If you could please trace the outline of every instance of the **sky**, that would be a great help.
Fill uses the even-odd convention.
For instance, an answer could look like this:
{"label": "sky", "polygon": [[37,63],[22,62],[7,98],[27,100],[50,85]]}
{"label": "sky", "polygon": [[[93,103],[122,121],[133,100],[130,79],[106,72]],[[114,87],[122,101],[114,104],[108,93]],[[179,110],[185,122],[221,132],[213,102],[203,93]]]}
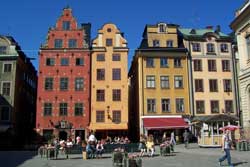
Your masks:
{"label": "sky", "polygon": [[159,22],[163,22],[177,24],[184,28],[204,28],[209,25],[215,26],[220,24],[222,32],[227,33],[233,32],[228,25],[233,21],[237,9],[241,7],[245,0],[122,0],[50,0],[5,0],[1,2],[0,11],[0,19],[1,17],[0,32],[1,35],[9,35],[14,37],[28,57],[36,58],[32,61],[37,70],[39,62],[38,57],[39,48],[45,41],[49,27],[55,26],[57,20],[60,16],[64,7],[69,6],[72,8],[73,14],[79,24],[88,22],[92,24],[91,39],[95,38],[98,30],[106,23],[113,23],[117,25],[119,29],[123,32],[128,42],[129,51],[128,66],[129,68],[135,49],[139,46],[144,28],[146,24],[155,24]]}

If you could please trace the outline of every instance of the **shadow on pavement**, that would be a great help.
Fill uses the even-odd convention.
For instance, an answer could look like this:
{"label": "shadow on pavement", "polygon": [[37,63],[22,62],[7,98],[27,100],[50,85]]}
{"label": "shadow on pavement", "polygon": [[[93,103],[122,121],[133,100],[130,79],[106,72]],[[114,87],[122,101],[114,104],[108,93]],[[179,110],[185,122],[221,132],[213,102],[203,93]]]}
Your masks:
{"label": "shadow on pavement", "polygon": [[236,166],[247,163],[249,162],[236,162],[238,163],[233,163],[234,166]]}
{"label": "shadow on pavement", "polygon": [[[37,155],[37,152],[33,151],[0,151],[0,160],[1,164],[0,166],[5,167],[16,167],[22,164],[26,161],[33,158],[33,157]],[[21,156],[20,157],[20,152],[23,155]]]}

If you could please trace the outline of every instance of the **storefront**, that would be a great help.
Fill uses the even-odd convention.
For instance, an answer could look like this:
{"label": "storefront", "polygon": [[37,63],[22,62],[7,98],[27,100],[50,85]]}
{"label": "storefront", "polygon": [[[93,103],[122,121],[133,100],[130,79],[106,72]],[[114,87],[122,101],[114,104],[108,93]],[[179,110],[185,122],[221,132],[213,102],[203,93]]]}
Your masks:
{"label": "storefront", "polygon": [[[220,114],[221,115],[203,116],[197,116],[192,119],[192,125],[194,126],[195,132],[196,137],[197,135],[198,141],[198,145],[201,147],[220,147],[222,143],[221,144],[222,139],[223,131],[219,129],[227,125],[238,125],[238,119],[237,117],[232,115]],[[239,135],[238,135],[237,131],[236,131],[231,134],[233,139],[237,139]]]}
{"label": "storefront", "polygon": [[143,134],[147,135],[152,134],[154,137],[156,143],[160,143],[163,135],[165,132],[167,137],[170,137],[171,132],[174,132],[175,134],[176,140],[177,142],[181,142],[182,140],[182,135],[184,131],[184,129],[189,128],[188,122],[181,116],[144,116],[143,118],[142,116],[144,131],[145,133]]}

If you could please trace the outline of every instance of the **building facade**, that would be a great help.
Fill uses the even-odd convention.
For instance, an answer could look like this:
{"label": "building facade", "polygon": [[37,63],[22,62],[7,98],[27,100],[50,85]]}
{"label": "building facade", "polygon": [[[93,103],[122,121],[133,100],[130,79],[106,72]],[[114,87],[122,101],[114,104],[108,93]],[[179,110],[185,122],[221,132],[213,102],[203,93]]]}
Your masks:
{"label": "building facade", "polygon": [[241,96],[241,106],[243,122],[243,127],[250,130],[250,24],[249,26],[250,18],[250,1],[248,0],[247,0],[241,8],[236,11],[236,15],[234,20],[233,21],[230,26],[234,30],[237,41],[238,54],[240,67],[238,79],[240,84],[239,87]]}
{"label": "building facade", "polygon": [[93,40],[92,44],[91,67],[91,118],[90,129],[93,130],[98,138],[102,138],[107,136],[123,136],[127,135],[128,125],[128,82],[127,71],[128,51],[127,42],[122,33],[114,24],[105,24],[98,32],[97,37]]}
{"label": "building facade", "polygon": [[177,25],[162,23],[154,25],[146,25],[144,30],[143,37],[140,47],[135,52],[129,73],[130,81],[130,110],[131,118],[130,118],[132,129],[139,129],[139,131],[134,130],[135,135],[138,139],[139,134],[152,134],[157,138],[161,138],[164,132],[170,133],[170,131],[176,130],[177,136],[181,136],[182,131],[179,129],[187,128],[188,125],[183,118],[188,118],[190,115],[189,82],[188,65],[188,60],[187,51],[179,40]]}
{"label": "building facade", "polygon": [[35,125],[36,90],[37,86],[37,75],[36,71],[29,58],[22,52],[21,48],[18,44],[13,37],[7,36],[0,36],[0,147],[2,148],[10,146],[14,147],[26,144],[32,141],[32,132]]}
{"label": "building facade", "polygon": [[[219,135],[223,132],[218,130],[221,127],[229,123],[224,118],[236,118],[239,106],[239,104],[235,84],[236,80],[234,75],[236,70],[233,58],[232,45],[232,38],[229,36],[221,32],[219,25],[215,30],[210,26],[204,29],[179,29],[183,37],[185,47],[188,49],[190,57],[190,72],[192,89],[191,93],[193,106],[193,115],[195,120],[201,119],[201,122],[212,117],[217,121],[210,124],[204,123],[202,128],[197,134],[201,133],[203,137],[199,142],[200,145],[217,145],[221,144],[217,140],[221,140],[215,135]],[[202,140],[206,137],[208,137],[210,132],[213,132],[212,137],[216,136],[210,144],[207,140]],[[238,119],[232,120],[232,123]],[[230,117],[231,114],[234,117]]]}
{"label": "building facade", "polygon": [[90,85],[90,52],[89,48],[90,40],[90,29],[91,25],[89,23],[78,26],[76,19],[73,17],[71,8],[65,8],[56,23],[55,27],[49,29],[49,30],[45,44],[41,46],[39,56],[39,67],[38,90],[36,124],[37,132],[47,139],[54,137],[57,137],[64,140],[70,137],[73,139],[78,135],[85,139],[87,132],[87,128],[89,125]]}

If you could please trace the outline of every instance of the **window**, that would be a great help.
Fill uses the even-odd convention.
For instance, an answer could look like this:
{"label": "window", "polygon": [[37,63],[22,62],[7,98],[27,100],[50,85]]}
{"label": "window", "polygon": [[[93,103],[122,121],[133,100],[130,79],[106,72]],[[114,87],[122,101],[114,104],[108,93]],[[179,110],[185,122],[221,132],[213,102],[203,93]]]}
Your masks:
{"label": "window", "polygon": [[153,47],[160,47],[160,41],[158,40],[153,40]]}
{"label": "window", "polygon": [[182,98],[176,98],[176,110],[177,114],[179,112],[184,112],[184,99]]}
{"label": "window", "polygon": [[97,54],[97,56],[96,60],[99,61],[105,61],[105,55],[103,54]]}
{"label": "window", "polygon": [[146,76],[146,87],[149,88],[155,88],[155,76]]}
{"label": "window", "polygon": [[68,66],[69,64],[69,59],[67,58],[61,58],[61,66]]}
{"label": "window", "polygon": [[5,46],[0,46],[0,54],[6,54],[7,52],[7,47]]}
{"label": "window", "polygon": [[249,34],[246,38],[246,43],[247,51],[248,53],[247,52],[248,56],[248,59],[250,59],[250,36]]}
{"label": "window", "polygon": [[69,39],[68,42],[68,47],[71,48],[77,48],[77,40],[75,39]]}
{"label": "window", "polygon": [[112,122],[116,123],[120,123],[121,121],[121,111],[117,110],[115,110],[111,113],[113,113],[112,118]]}
{"label": "window", "polygon": [[161,99],[161,103],[162,107],[160,108],[162,108],[162,112],[170,112],[170,99]]}
{"label": "window", "polygon": [[168,47],[173,47],[173,40],[167,40],[166,45]]}
{"label": "window", "polygon": [[192,47],[193,52],[200,52],[200,50],[201,52],[200,43],[194,43],[193,42]]}
{"label": "window", "polygon": [[233,101],[231,100],[226,100],[225,103],[225,112],[228,113],[233,113]]}
{"label": "window", "polygon": [[156,112],[156,100],[154,99],[147,99],[147,112]]}
{"label": "window", "polygon": [[105,69],[97,69],[97,80],[105,80]]}
{"label": "window", "polygon": [[222,71],[225,72],[230,72],[231,71],[230,66],[230,60],[222,60]]}
{"label": "window", "polygon": [[194,63],[194,71],[202,71],[202,60],[197,60],[197,59],[193,61]]}
{"label": "window", "polygon": [[82,116],[83,114],[83,103],[75,103],[75,116]]}
{"label": "window", "polygon": [[160,66],[161,68],[165,68],[168,67],[168,58],[160,58]]}
{"label": "window", "polygon": [[0,121],[10,121],[10,107],[6,106],[0,106],[0,113],[1,113],[0,117]]}
{"label": "window", "polygon": [[2,82],[2,95],[5,96],[10,96],[10,94],[11,82]]}
{"label": "window", "polygon": [[210,100],[211,109],[211,113],[219,113],[219,101],[215,100],[211,101]]}
{"label": "window", "polygon": [[76,58],[76,66],[83,66],[84,64],[84,59],[82,58]]}
{"label": "window", "polygon": [[67,116],[67,103],[60,103],[59,106],[60,107],[59,110],[60,114],[59,112],[60,116]]}
{"label": "window", "polygon": [[112,61],[120,61],[121,57],[120,54],[113,54],[112,57]]}
{"label": "window", "polygon": [[84,78],[75,78],[75,91],[83,91],[84,85]]}
{"label": "window", "polygon": [[105,90],[99,89],[97,90],[96,91],[96,101],[105,101]]}
{"label": "window", "polygon": [[111,90],[113,91],[113,101],[121,101],[121,90],[119,89],[115,89]]}
{"label": "window", "polygon": [[210,53],[214,53],[215,51],[215,49],[214,44],[210,43],[208,43],[207,46],[207,52]]}
{"label": "window", "polygon": [[46,58],[46,66],[54,66],[55,63],[55,59],[53,58]]}
{"label": "window", "polygon": [[183,77],[181,76],[175,76],[174,79],[175,84],[175,88],[183,88]]}
{"label": "window", "polygon": [[151,67],[149,68],[154,67],[154,59],[152,58],[146,58],[146,67]]}
{"label": "window", "polygon": [[231,81],[230,79],[224,79],[223,82],[224,88],[224,92],[232,92],[232,88]]}
{"label": "window", "polygon": [[169,76],[162,76],[160,77],[161,83],[161,87],[162,89],[169,88],[170,88],[169,81]]}
{"label": "window", "polygon": [[112,79],[115,80],[121,80],[121,69],[116,68],[118,69],[112,69]]}
{"label": "window", "polygon": [[159,27],[159,32],[162,32],[160,33],[165,32],[166,32],[166,29],[164,24],[160,24]]}
{"label": "window", "polygon": [[209,79],[209,84],[210,92],[218,92],[218,88],[217,81],[216,79],[211,79],[210,81]]}
{"label": "window", "polygon": [[104,122],[105,121],[104,112],[105,111],[96,111],[96,122]]}
{"label": "window", "polygon": [[63,21],[63,30],[70,30],[70,21]]}
{"label": "window", "polygon": [[45,90],[53,90],[53,78],[49,77],[50,78],[45,78]]}
{"label": "window", "polygon": [[203,79],[195,79],[195,92],[203,92]]}
{"label": "window", "polygon": [[221,52],[225,53],[230,51],[228,49],[228,44],[222,43],[224,44],[220,44],[220,48]]}
{"label": "window", "polygon": [[208,71],[211,71],[209,72],[213,71],[217,71],[216,64],[216,60],[208,60]]}
{"label": "window", "polygon": [[113,46],[113,40],[111,39],[106,39],[106,46]]}
{"label": "window", "polygon": [[44,103],[44,116],[51,116],[52,114],[52,103]]}
{"label": "window", "polygon": [[198,100],[196,102],[196,113],[199,114],[204,114],[205,112],[205,105],[204,101]]}
{"label": "window", "polygon": [[57,48],[62,48],[62,39],[55,39],[54,42],[54,47]]}
{"label": "window", "polygon": [[176,58],[174,60],[174,66],[175,68],[179,68],[182,67],[181,60],[182,59]]}
{"label": "window", "polygon": [[12,66],[12,64],[4,64],[4,68],[3,70],[4,74],[6,72],[11,72]]}
{"label": "window", "polygon": [[68,78],[60,78],[60,89],[61,91],[65,91],[68,90]]}

